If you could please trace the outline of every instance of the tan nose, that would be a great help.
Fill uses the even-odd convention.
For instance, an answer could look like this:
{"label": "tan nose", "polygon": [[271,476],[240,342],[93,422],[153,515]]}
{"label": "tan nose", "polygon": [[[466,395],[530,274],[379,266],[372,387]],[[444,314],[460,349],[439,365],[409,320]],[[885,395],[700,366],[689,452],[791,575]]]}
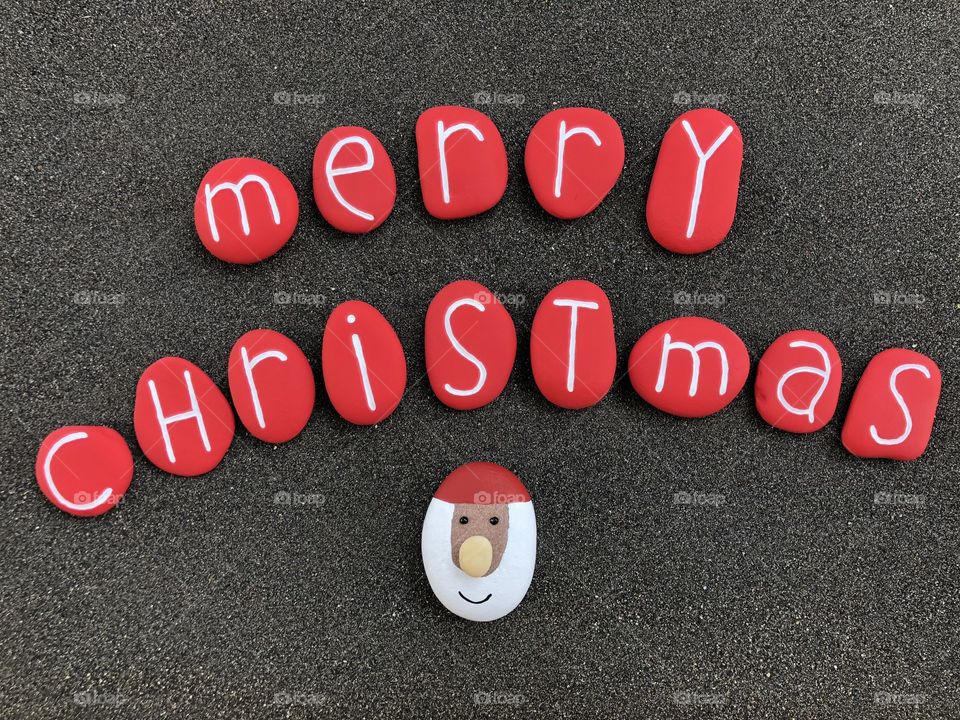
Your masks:
{"label": "tan nose", "polygon": [[473,577],[482,577],[488,572],[492,564],[493,556],[493,550],[492,545],[486,537],[476,535],[468,538],[461,544],[459,552],[459,566],[464,572]]}

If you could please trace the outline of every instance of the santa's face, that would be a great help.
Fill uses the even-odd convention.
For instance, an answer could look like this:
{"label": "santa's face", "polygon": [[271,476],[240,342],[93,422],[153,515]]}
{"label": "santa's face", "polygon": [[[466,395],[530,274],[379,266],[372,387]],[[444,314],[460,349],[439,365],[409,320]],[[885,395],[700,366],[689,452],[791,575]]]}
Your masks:
{"label": "santa's face", "polygon": [[425,570],[432,589],[440,601],[452,612],[469,620],[486,621],[498,619],[513,610],[524,597],[532,579],[536,555],[536,524],[532,501],[501,503],[452,503],[434,497],[431,501],[424,522],[422,538],[422,552]]}

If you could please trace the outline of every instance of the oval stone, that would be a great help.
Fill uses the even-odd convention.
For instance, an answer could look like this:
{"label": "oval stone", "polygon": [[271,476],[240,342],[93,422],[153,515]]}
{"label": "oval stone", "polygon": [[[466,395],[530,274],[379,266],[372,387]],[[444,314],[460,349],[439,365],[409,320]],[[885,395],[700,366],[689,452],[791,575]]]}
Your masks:
{"label": "oval stone", "polygon": [[701,317],[680,317],[663,322],[646,332],[636,343],[630,354],[628,371],[631,383],[638,394],[651,405],[667,413],[683,417],[702,417],[716,413],[728,405],[741,391],[749,374],[750,358],[744,343],[732,330],[720,323]]}
{"label": "oval stone", "polygon": [[134,411],[134,427],[138,443],[148,460],[162,470],[178,476],[196,476],[206,473],[218,465],[231,445],[235,428],[233,412],[224,394],[200,368],[183,358],[169,356],[156,361],[143,372],[137,384]]}
{"label": "oval stone", "polygon": [[822,334],[806,330],[796,330],[785,334],[776,339],[763,354],[758,363],[755,384],[755,402],[758,411],[765,421],[774,427],[793,433],[809,433],[823,428],[832,418],[836,409],[840,390],[842,369],[840,356],[832,342]]}
{"label": "oval stone", "polygon": [[40,489],[50,502],[71,515],[85,517],[102,515],[118,504],[131,483],[133,472],[133,459],[127,443],[116,430],[104,426],[64,426],[50,433],[40,445],[35,466],[35,474]]}
{"label": "oval stone", "polygon": [[500,201],[506,188],[508,169],[506,152],[500,133],[491,119],[476,109],[454,106],[440,106],[428,109],[419,116],[415,129],[422,197],[427,212],[434,217],[448,220],[473,216],[489,210]]}
{"label": "oval stone", "polygon": [[443,404],[458,410],[471,410],[487,405],[500,395],[507,383],[513,368],[517,345],[515,326],[510,315],[496,296],[480,283],[469,280],[461,280],[449,284],[439,291],[428,308],[425,323],[425,358],[428,377],[434,393]]}
{"label": "oval stone", "polygon": [[906,461],[915,460],[923,454],[929,442],[938,404],[942,382],[940,369],[932,359],[918,352],[901,348],[892,348],[880,352],[868,364],[856,387],[842,431],[842,443],[849,452],[861,458],[885,458]]}
{"label": "oval stone", "polygon": [[244,427],[255,437],[266,442],[275,443],[287,442],[301,433],[311,416],[315,400],[315,384],[312,370],[305,355],[294,342],[279,332],[267,329],[256,329],[245,333],[234,345],[229,356],[228,381],[233,405]]}
{"label": "oval stone", "polygon": [[489,462],[472,462],[457,468],[441,483],[429,505],[424,519],[421,542],[423,564],[431,589],[443,605],[454,614],[469,620],[482,622],[495,620],[509,613],[519,605],[531,584],[536,562],[536,519],[530,494],[519,478],[507,469]]}
{"label": "oval stone", "polygon": [[531,330],[530,350],[533,376],[539,390],[552,403],[566,409],[580,409],[592,406],[601,400],[611,388],[615,376],[617,354],[612,311],[608,298],[599,286],[584,280],[572,280],[561,284],[549,292],[536,311]]}
{"label": "oval stone", "polygon": [[328,319],[322,339],[322,370],[326,391],[334,408],[345,420],[358,425],[371,425],[381,422],[395,410],[405,391],[407,372],[403,348],[393,328],[383,315],[372,306],[362,301],[347,301],[336,307]]}
{"label": "oval stone", "polygon": [[546,114],[536,123],[527,139],[524,159],[526,175],[536,199],[549,214],[562,219],[579,218],[593,211],[604,199],[616,183],[623,169],[625,152],[622,132],[617,122],[607,113],[591,108],[573,107],[555,110]]}
{"label": "oval stone", "polygon": [[240,157],[221,161],[208,171],[202,180],[195,199],[195,225],[202,244],[213,255],[227,262],[239,264],[252,264],[270,257],[282,248],[292,236],[298,221],[299,205],[296,193],[288,178],[275,166],[254,158]]}
{"label": "oval stone", "polygon": [[316,205],[327,222],[342,232],[357,234],[370,232],[384,222],[393,209],[396,196],[396,178],[389,155],[377,137],[364,128],[345,126],[335,128],[326,133],[317,145],[313,162],[313,186]]}
{"label": "oval stone", "polygon": [[685,112],[671,124],[663,138],[654,170],[648,195],[646,210],[647,225],[655,241],[672,252],[686,254],[700,253],[712,249],[726,237],[734,220],[739,187],[743,152],[743,143],[739,128],[729,116],[713,108],[702,108]]}

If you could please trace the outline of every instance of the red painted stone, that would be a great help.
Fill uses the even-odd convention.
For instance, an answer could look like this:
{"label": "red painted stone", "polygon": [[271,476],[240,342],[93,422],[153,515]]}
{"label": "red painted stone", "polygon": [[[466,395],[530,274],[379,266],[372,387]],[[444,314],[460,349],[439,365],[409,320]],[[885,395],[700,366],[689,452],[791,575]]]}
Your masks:
{"label": "red painted stone", "polygon": [[322,345],[322,370],[326,391],[335,410],[347,421],[360,425],[371,425],[381,422],[393,412],[399,403],[405,390],[407,373],[405,356],[400,342],[393,328],[383,315],[369,304],[359,301],[347,301],[336,307],[330,315],[324,331]]}
{"label": "red painted stone", "polygon": [[601,400],[611,388],[616,368],[616,349],[612,311],[608,298],[600,287],[585,280],[572,280],[558,285],[549,292],[536,311],[531,330],[531,362],[534,379],[542,394],[552,403],[566,409],[580,409],[592,406]]}
{"label": "red painted stone", "polygon": [[426,209],[430,215],[440,219],[458,219],[480,214],[496,205],[503,195],[506,187],[508,169],[506,152],[500,133],[490,118],[477,110],[454,106],[441,106],[428,109],[419,116],[415,129],[422,196]]}
{"label": "red painted stone", "polygon": [[630,355],[628,371],[632,385],[639,395],[650,404],[667,413],[684,417],[702,417],[716,413],[728,405],[742,389],[749,373],[750,359],[744,343],[732,330],[720,323],[701,317],[680,317],[663,322],[648,331],[637,341]]}
{"label": "red painted stone", "polygon": [[357,234],[369,232],[382,224],[392,211],[396,196],[396,178],[389,155],[376,136],[368,130],[358,127],[337,127],[326,133],[317,145],[313,162],[313,185],[315,201],[319,210],[328,223],[344,232]]}
{"label": "red painted stone", "polygon": [[233,439],[235,427],[233,412],[225,396],[205,372],[189,361],[178,357],[164,357],[150,365],[142,374],[137,385],[134,412],[134,427],[138,443],[148,460],[162,470],[178,476],[197,476],[205,473],[217,466],[227,452]]}
{"label": "red painted stone", "polygon": [[829,339],[820,333],[806,330],[797,330],[782,335],[771,344],[758,362],[755,384],[755,399],[757,410],[766,422],[776,428],[795,433],[809,433],[823,428],[833,417],[839,396],[842,372],[841,359],[835,347]]}
{"label": "red painted stone", "polygon": [[245,333],[233,346],[229,358],[228,379],[232,402],[243,425],[253,436],[266,442],[277,443],[287,442],[301,433],[311,416],[315,399],[315,384],[312,370],[305,355],[295,343],[281,333],[266,329],[256,329]]}
{"label": "red painted stone", "polygon": [[50,433],[40,445],[35,466],[36,479],[41,490],[50,502],[67,513],[83,517],[98,516],[107,512],[119,502],[130,485],[133,474],[133,459],[127,444],[120,434],[111,428],[102,426],[64,426]]}
{"label": "red painted stone", "polygon": [[509,313],[491,291],[479,283],[468,280],[460,280],[447,285],[436,294],[427,311],[425,323],[425,358],[430,384],[438,399],[449,407],[460,410],[469,410],[481,407],[495,400],[504,389],[514,365],[517,343],[515,327]]}
{"label": "red painted stone", "polygon": [[[737,201],[743,152],[743,141],[736,123],[723,113],[711,108],[702,108],[685,112],[672,123],[663,138],[649,189],[646,211],[647,224],[652,237],[663,247],[676,253],[691,254],[704,252],[716,246],[726,237],[733,223]],[[696,145],[691,137],[691,132],[696,139]]]}
{"label": "red painted stone", "polygon": [[842,430],[842,443],[849,452],[861,458],[886,458],[898,460],[915,460],[923,454],[929,441],[942,385],[940,369],[932,359],[920,353],[900,348],[883,350],[870,361],[858,383]]}
{"label": "red painted stone", "polygon": [[592,108],[573,107],[555,110],[543,116],[534,126],[527,140],[525,151],[525,170],[532,190],[540,205],[550,214],[562,219],[579,218],[591,212],[600,204],[616,183],[624,166],[624,142],[620,126],[610,115]]}
{"label": "red painted stone", "polygon": [[257,159],[241,157],[221,161],[208,171],[201,182],[196,195],[194,212],[196,229],[202,243],[211,254],[227,262],[239,264],[252,264],[270,257],[282,248],[292,236],[297,224],[299,208],[296,192],[287,177],[277,167]]}

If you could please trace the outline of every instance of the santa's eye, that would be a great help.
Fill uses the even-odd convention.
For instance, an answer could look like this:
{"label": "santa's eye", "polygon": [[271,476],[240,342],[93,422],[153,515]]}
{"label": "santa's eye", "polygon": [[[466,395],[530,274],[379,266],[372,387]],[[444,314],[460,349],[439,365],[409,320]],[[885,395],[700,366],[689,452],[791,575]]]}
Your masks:
{"label": "santa's eye", "polygon": [[495,516],[492,516],[489,521],[491,525],[497,525],[499,521],[499,518]]}
{"label": "santa's eye", "polygon": [[469,522],[469,518],[466,516],[461,516],[459,520],[460,524],[466,524]]}

